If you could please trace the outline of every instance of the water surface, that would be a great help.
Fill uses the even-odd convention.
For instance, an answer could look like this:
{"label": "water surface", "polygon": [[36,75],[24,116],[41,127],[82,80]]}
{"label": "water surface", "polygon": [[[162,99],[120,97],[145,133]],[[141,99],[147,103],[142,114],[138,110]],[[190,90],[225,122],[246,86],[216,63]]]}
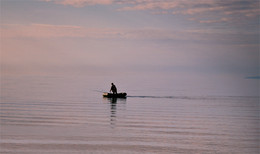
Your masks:
{"label": "water surface", "polygon": [[153,83],[135,86],[134,82],[121,82],[121,84],[117,84],[119,91],[127,91],[129,96],[125,99],[115,99],[103,98],[101,91],[107,91],[110,87],[110,78],[91,76],[44,76],[4,76],[1,80],[1,142],[0,153],[24,153],[28,154],[41,153],[158,153],[244,153],[256,154],[259,153],[259,97],[244,96],[217,95],[213,93],[201,91],[195,95],[189,92],[189,88],[186,90],[180,87],[176,87],[154,86]]}

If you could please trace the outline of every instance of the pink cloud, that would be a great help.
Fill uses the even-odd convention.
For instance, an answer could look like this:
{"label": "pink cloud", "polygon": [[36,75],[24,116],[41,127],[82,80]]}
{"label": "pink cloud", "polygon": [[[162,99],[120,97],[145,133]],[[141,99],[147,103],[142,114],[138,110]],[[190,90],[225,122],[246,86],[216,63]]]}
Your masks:
{"label": "pink cloud", "polygon": [[[221,41],[226,42],[246,37],[251,38],[254,34],[240,34],[244,36],[243,37],[229,31],[218,31],[210,29],[192,30],[175,31],[171,30],[163,29],[150,28],[134,29],[106,28],[92,28],[84,27],[69,25],[56,25],[36,24],[22,25],[4,24],[0,27],[1,39],[24,38],[38,39],[63,38],[75,38],[98,39],[114,39],[123,40],[121,39],[138,41],[143,40],[169,40],[192,41],[200,41],[204,42],[220,40]],[[216,23],[220,21],[218,20],[224,21],[231,20],[227,18],[222,18],[217,20],[201,20],[200,23]]]}
{"label": "pink cloud", "polygon": [[248,10],[250,9],[244,10],[229,10],[231,11],[228,10],[224,12],[224,14],[229,15],[242,14],[240,15],[251,17],[255,16],[260,15],[260,8],[251,8],[253,9]]}
{"label": "pink cloud", "polygon": [[114,0],[43,0],[49,2],[53,2],[57,4],[68,5],[70,5],[76,7],[83,7],[87,5],[105,5],[112,4]]}
{"label": "pink cloud", "polygon": [[[229,1],[220,3],[219,1],[211,0],[189,1],[191,0],[178,0],[172,1],[164,0],[160,1],[152,0],[141,0],[143,1],[136,0],[134,4],[129,6],[124,7],[119,9],[120,11],[141,10],[161,10],[156,12],[162,12],[163,15],[164,13],[170,12],[173,14],[194,15],[202,14],[203,15],[209,16],[209,14],[215,14],[210,17],[216,16],[239,15],[239,16],[248,17],[255,17],[259,15],[260,15],[260,10],[258,6],[258,1],[253,1],[246,5],[248,6],[243,6],[243,2],[247,2],[245,1],[241,1],[241,4],[236,3],[236,1],[234,0]],[[173,11],[164,11],[162,10],[171,10]],[[244,10],[239,8],[244,7]]]}
{"label": "pink cloud", "polygon": [[213,23],[226,22],[233,20],[229,18],[220,18],[222,19],[210,20],[201,20],[198,22],[203,23]]}
{"label": "pink cloud", "polygon": [[137,29],[103,28],[91,28],[69,25],[56,25],[36,24],[22,25],[10,24],[1,25],[0,29],[2,38],[27,38],[38,39],[61,38],[77,38],[100,39],[121,39],[144,40],[168,40],[175,39],[179,40],[196,39],[203,39],[199,35],[192,32],[184,31],[175,31],[160,29],[153,29],[149,28]]}
{"label": "pink cloud", "polygon": [[185,39],[185,32],[164,30],[162,29],[151,29],[149,28],[137,29],[103,28],[89,28],[77,26],[69,25],[58,25],[36,24],[20,25],[14,24],[5,24],[0,26],[1,36],[4,38],[56,38],[75,37],[98,39],[112,38],[123,39],[158,39]]}
{"label": "pink cloud", "polygon": [[2,37],[9,38],[20,38],[18,37],[27,38],[51,38],[72,37],[79,37],[100,38],[104,38],[117,36],[118,32],[112,29],[105,28],[101,29],[97,28],[87,28],[78,26],[68,25],[57,25],[37,24],[22,25],[10,24],[6,24],[1,26],[1,33]]}
{"label": "pink cloud", "polygon": [[[190,16],[195,16],[197,20],[193,20],[201,23],[205,23],[224,22],[232,22],[230,21],[245,19],[258,17],[260,15],[259,0],[254,0],[250,1],[244,0],[239,1],[235,0],[224,1],[208,0],[190,1],[192,0],[131,0],[73,0],[44,0],[44,1],[57,3],[55,4],[70,5],[76,7],[82,7],[90,5],[117,5],[118,7],[117,11],[128,11],[143,10],[147,10],[154,14],[170,14]],[[221,18],[233,18],[233,20],[218,20]]]}
{"label": "pink cloud", "polygon": [[226,7],[221,6],[220,7],[216,7],[202,8],[193,8],[189,9],[179,12],[179,13],[192,15],[197,14],[208,12],[216,11],[220,11],[224,9]]}
{"label": "pink cloud", "polygon": [[179,7],[180,3],[180,1],[153,1],[145,0],[143,1],[136,1],[136,3],[132,6],[130,6],[124,7],[118,10],[122,11],[137,10],[148,10],[159,9],[166,10],[174,8]]}
{"label": "pink cloud", "polygon": [[12,24],[1,25],[1,33],[3,37],[11,38],[18,37],[40,38],[60,37],[76,36],[79,37],[83,35],[79,32],[81,28],[77,26],[71,26],[55,25],[35,24],[24,25]]}

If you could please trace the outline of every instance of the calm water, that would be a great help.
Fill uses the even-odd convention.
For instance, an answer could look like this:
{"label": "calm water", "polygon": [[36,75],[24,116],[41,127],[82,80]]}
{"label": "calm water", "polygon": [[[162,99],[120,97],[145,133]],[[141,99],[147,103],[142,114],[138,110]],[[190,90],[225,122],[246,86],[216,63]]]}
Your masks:
{"label": "calm water", "polygon": [[138,80],[128,82],[122,78],[118,83],[114,81],[120,91],[126,91],[129,96],[125,99],[103,99],[101,91],[108,91],[113,77],[77,76],[44,76],[3,76],[1,80],[1,142],[0,153],[24,153],[28,154],[55,153],[144,153],[224,153],[259,154],[259,97],[217,95],[211,88],[197,91],[191,88],[171,86],[165,89],[165,84],[159,86],[144,80],[142,86]]}

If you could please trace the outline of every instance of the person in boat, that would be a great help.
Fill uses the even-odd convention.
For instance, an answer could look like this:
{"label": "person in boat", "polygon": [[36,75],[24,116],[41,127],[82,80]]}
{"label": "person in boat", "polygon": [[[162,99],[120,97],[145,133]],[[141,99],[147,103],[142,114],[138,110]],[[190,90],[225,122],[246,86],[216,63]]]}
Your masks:
{"label": "person in boat", "polygon": [[112,83],[111,82],[111,86],[110,93],[112,91],[113,94],[117,94],[117,90],[116,86]]}

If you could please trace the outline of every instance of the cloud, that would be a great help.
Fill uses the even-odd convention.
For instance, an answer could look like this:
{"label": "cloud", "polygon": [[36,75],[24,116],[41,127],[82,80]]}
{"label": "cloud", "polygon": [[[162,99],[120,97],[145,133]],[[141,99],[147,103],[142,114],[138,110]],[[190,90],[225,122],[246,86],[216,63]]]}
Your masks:
{"label": "cloud", "polygon": [[87,5],[105,5],[112,4],[113,2],[113,0],[42,0],[48,2],[53,2],[57,4],[68,5],[70,5],[76,7],[83,7]]}
{"label": "cloud", "polygon": [[203,23],[217,23],[224,22],[232,20],[233,19],[227,18],[220,18],[222,19],[210,20],[201,20],[198,22]]}
{"label": "cloud", "polygon": [[[118,7],[117,11],[124,11],[147,10],[154,14],[169,14],[190,16],[194,17],[195,21],[202,23],[208,23],[206,24],[221,22],[231,22],[244,20],[249,19],[257,20],[260,14],[259,1],[257,0],[227,0],[229,1],[223,0],[201,0],[197,1],[185,0],[140,0],[44,0],[44,1],[57,3],[55,4],[70,5],[76,7],[82,7],[90,5],[117,5]],[[228,20],[222,20],[225,19],[230,19]]]}
{"label": "cloud", "polygon": [[180,32],[171,32],[166,30],[156,29],[145,29],[147,28],[141,29],[126,29],[104,28],[88,28],[79,26],[67,25],[58,25],[36,24],[30,24],[26,25],[20,24],[3,24],[0,29],[1,31],[2,37],[7,38],[51,38],[74,37],[78,37],[93,38],[100,39],[109,38],[140,39],[174,39],[182,37]]}
{"label": "cloud", "polygon": [[[118,9],[122,11],[137,10],[148,10],[159,9],[166,10],[179,7],[180,5],[180,1],[176,0],[178,1],[159,1],[149,0],[145,0],[141,1],[137,0],[133,3],[132,4],[134,5],[123,7],[120,9]],[[130,4],[129,0],[124,2]]]}
{"label": "cloud", "polygon": [[18,24],[4,24],[2,25],[1,26],[1,31],[2,37],[11,38],[16,38],[14,37],[20,38],[18,37],[35,38],[41,38],[60,37],[70,37],[68,36],[75,37],[79,37],[83,36],[80,32],[81,27],[75,26],[56,25],[36,24],[30,24],[26,25]]}
{"label": "cloud", "polygon": [[1,31],[2,37],[9,38],[21,38],[19,37],[26,38],[51,38],[72,37],[79,37],[100,38],[111,38],[117,35],[117,34],[116,30],[103,28],[104,29],[92,28],[87,28],[78,26],[68,25],[58,25],[38,24],[30,24],[26,25],[18,24],[4,24],[2,25],[1,26]]}
{"label": "cloud", "polygon": [[[91,28],[79,26],[71,25],[58,25],[36,24],[26,24],[28,25],[20,24],[2,24],[0,28],[1,36],[3,38],[30,38],[37,39],[60,38],[77,38],[100,39],[115,39],[122,40],[120,39],[135,40],[162,41],[167,41],[165,42],[174,41],[187,41],[201,43],[208,43],[212,42],[216,43],[233,44],[257,44],[258,38],[258,34],[247,32],[239,33],[230,31],[203,29],[199,29],[176,31],[172,30],[151,28],[133,29],[111,28]],[[215,21],[206,21],[209,22],[217,22]]]}
{"label": "cloud", "polygon": [[248,76],[250,77],[246,77],[246,79],[260,79],[260,76]]}
{"label": "cloud", "polygon": [[80,26],[68,25],[59,25],[37,24],[2,24],[0,28],[2,37],[5,38],[64,38],[68,37],[77,38],[82,38],[103,39],[107,39],[105,38],[114,39],[112,38],[118,39],[153,40],[171,40],[176,39],[174,40],[200,39],[204,38],[199,35],[207,35],[206,31],[190,31],[192,30],[186,31],[174,31],[162,29],[147,28],[137,29],[131,29],[109,28],[89,28]]}
{"label": "cloud", "polygon": [[156,13],[160,12],[164,15],[167,11],[168,14],[183,15],[195,17],[196,21],[203,23],[231,22],[237,21],[241,21],[241,19],[246,19],[259,17],[260,13],[259,5],[259,1],[257,0],[248,1],[244,0],[231,0],[227,1],[205,0],[200,1],[180,0],[170,1],[166,0],[162,1],[150,0],[145,0],[141,1],[137,1],[134,5],[124,7],[119,9],[121,11],[144,10],[148,10],[152,12],[156,12]]}

